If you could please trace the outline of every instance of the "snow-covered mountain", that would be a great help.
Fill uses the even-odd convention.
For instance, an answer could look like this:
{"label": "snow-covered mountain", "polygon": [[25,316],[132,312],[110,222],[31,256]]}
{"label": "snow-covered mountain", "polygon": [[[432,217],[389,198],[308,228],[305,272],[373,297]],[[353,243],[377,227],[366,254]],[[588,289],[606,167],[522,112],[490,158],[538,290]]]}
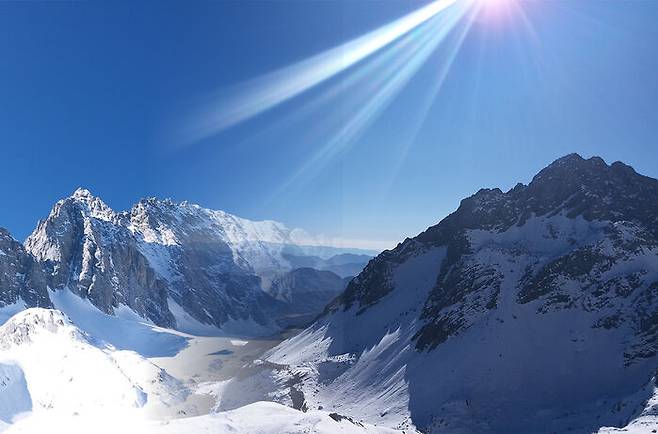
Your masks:
{"label": "snow-covered mountain", "polygon": [[435,226],[376,257],[312,326],[275,348],[268,357],[274,378],[282,388],[295,387],[307,408],[321,407],[393,427],[416,426],[425,432],[502,433],[595,432],[602,427],[622,426],[641,414],[654,389],[647,387],[658,365],[658,181],[639,174],[619,161],[611,165],[596,157],[586,160],[573,153],[556,161],[536,175],[529,185],[519,184],[508,192],[485,189],[462,201],[458,209]]}
{"label": "snow-covered mountain", "polygon": [[68,288],[79,296],[87,298],[103,312],[112,313],[117,306],[126,305],[142,316],[160,325],[175,325],[175,320],[168,308],[167,300],[168,292],[164,281],[158,276],[146,257],[140,250],[138,240],[126,226],[125,216],[112,210],[100,199],[92,196],[88,191],[79,189],[69,198],[59,201],[54,207],[47,219],[43,220],[25,242],[25,247],[45,268],[50,288],[58,289]]}
{"label": "snow-covered mountain", "polygon": [[[88,299],[103,312],[111,314],[120,306],[125,306],[157,325],[182,328],[184,324],[208,325],[247,334],[271,333],[279,327],[277,313],[271,306],[279,305],[268,292],[271,281],[297,267],[285,257],[292,254],[296,259],[329,252],[331,256],[346,252],[341,249],[299,246],[295,241],[296,232],[275,221],[249,221],[221,211],[209,210],[193,204],[151,199],[142,200],[126,212],[116,212],[87,190],[78,189],[72,196],[58,202],[25,242],[25,249],[44,267],[47,285],[56,290],[69,289],[81,297]],[[286,311],[280,315],[308,314],[308,310],[298,312],[285,305]],[[29,301],[28,306],[39,305]]]}

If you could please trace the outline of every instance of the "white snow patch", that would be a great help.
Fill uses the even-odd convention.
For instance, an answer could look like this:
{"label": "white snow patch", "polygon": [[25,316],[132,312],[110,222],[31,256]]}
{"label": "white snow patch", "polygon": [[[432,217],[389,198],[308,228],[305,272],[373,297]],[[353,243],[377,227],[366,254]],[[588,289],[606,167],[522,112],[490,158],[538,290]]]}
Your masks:
{"label": "white snow patch", "polygon": [[50,296],[55,308],[65,313],[82,329],[88,333],[120,350],[133,350],[146,357],[169,356],[174,355],[187,346],[188,337],[184,334],[152,325],[125,306],[116,309],[116,316],[108,315],[100,311],[87,300],[79,297],[66,288],[61,290],[49,291]]}

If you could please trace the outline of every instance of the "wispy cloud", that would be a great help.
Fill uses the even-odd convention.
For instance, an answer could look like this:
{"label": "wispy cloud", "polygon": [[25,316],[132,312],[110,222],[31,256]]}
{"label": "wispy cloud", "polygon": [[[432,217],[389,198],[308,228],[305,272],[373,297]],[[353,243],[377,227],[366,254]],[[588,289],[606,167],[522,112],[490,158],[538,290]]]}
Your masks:
{"label": "wispy cloud", "polygon": [[321,234],[316,234],[312,235],[302,229],[296,229],[291,232],[291,237],[296,244],[308,246],[324,246],[340,248],[350,248],[380,251],[393,248],[397,245],[397,241],[382,240],[376,239],[366,239],[332,236]]}

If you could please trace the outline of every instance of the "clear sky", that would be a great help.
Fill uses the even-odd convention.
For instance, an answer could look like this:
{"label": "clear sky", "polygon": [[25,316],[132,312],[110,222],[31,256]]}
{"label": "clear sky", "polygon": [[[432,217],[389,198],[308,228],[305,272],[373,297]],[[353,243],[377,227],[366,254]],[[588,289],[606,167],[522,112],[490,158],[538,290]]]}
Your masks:
{"label": "clear sky", "polygon": [[[429,3],[409,0],[327,1],[105,2],[0,2],[0,199],[0,224],[22,240],[57,200],[83,185],[120,211],[146,195],[186,200],[253,219],[274,219],[316,233],[355,241],[359,246],[386,247],[433,224],[457,207],[460,199],[484,187],[510,188],[517,182],[528,182],[533,174],[559,156],[572,152],[624,161],[643,173],[658,178],[658,1],[534,0],[488,0],[483,12],[466,24],[449,25],[442,11],[409,39],[396,41],[293,98],[241,122],[197,135],[189,133],[199,119],[217,120],[240,97],[264,85],[299,83],[305,70],[282,69],[316,55],[330,54],[349,67],[350,46],[331,50],[410,14]],[[422,38],[431,37],[445,32],[430,53],[420,50]]]}

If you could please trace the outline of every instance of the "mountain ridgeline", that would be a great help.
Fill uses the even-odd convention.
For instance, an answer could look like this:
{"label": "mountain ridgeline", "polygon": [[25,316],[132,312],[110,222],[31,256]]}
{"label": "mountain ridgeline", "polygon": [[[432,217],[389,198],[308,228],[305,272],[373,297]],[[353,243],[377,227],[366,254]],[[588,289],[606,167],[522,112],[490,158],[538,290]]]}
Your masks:
{"label": "mountain ridgeline", "polygon": [[[157,325],[179,329],[187,327],[202,329],[207,326],[245,335],[274,333],[283,326],[300,325],[299,321],[311,319],[345,288],[344,275],[333,274],[332,266],[340,273],[346,269],[358,272],[371,257],[354,251],[337,248],[299,245],[293,240],[294,232],[283,225],[272,221],[253,222],[221,211],[209,210],[192,204],[153,199],[142,200],[126,212],[116,212],[87,190],[78,189],[73,195],[58,202],[22,245],[16,241],[4,230],[0,231],[0,302],[1,306],[22,303],[27,307],[53,307],[47,288],[56,291],[69,290],[107,314],[114,314],[122,305]],[[273,282],[284,282],[289,274],[300,268],[296,262],[311,262],[323,271],[310,270],[304,273],[304,280],[292,279],[297,285],[288,285],[286,298],[281,296],[281,283],[277,283],[276,294],[269,293]],[[304,297],[314,297],[314,305],[309,308]]]}
{"label": "mountain ridgeline", "polygon": [[487,188],[462,201],[458,209],[436,225],[374,258],[314,324],[273,351],[268,360],[285,367],[281,382],[296,380],[309,408],[320,404],[369,421],[396,427],[415,426],[426,432],[593,432],[604,426],[622,426],[639,414],[649,397],[658,362],[658,180],[640,175],[624,163],[607,164],[597,156],[586,160],[574,153],[557,160],[538,173],[528,185],[519,184],[507,192]]}
{"label": "mountain ridgeline", "polygon": [[[650,305],[658,288],[657,264],[653,259],[658,242],[658,180],[637,174],[631,167],[617,161],[609,166],[600,158],[583,159],[576,153],[557,160],[537,174],[528,186],[519,184],[505,194],[499,189],[483,189],[463,201],[457,211],[416,237],[377,258],[347,289],[339,301],[345,310],[355,303],[363,310],[390,291],[390,286],[376,282],[395,264],[402,262],[412,244],[426,248],[442,246],[446,247],[446,258],[442,261],[436,284],[425,303],[420,317],[424,324],[415,336],[417,349],[433,348],[468,326],[479,315],[495,309],[501,301],[503,285],[510,273],[491,259],[480,261],[478,254],[499,244],[498,253],[506,255],[511,262],[523,265],[515,283],[517,304],[539,301],[541,311],[586,306],[588,310],[607,311],[611,298],[641,295],[631,308],[637,311],[632,320],[639,333],[645,331],[647,323],[656,322]],[[604,326],[632,319],[615,312],[600,317],[600,325]],[[568,291],[562,283],[578,279],[578,291]],[[652,340],[646,356],[655,356],[658,342]],[[523,227],[533,230],[531,234],[521,235]],[[623,265],[623,272],[613,269]],[[466,316],[464,309],[468,309],[472,315]]]}

